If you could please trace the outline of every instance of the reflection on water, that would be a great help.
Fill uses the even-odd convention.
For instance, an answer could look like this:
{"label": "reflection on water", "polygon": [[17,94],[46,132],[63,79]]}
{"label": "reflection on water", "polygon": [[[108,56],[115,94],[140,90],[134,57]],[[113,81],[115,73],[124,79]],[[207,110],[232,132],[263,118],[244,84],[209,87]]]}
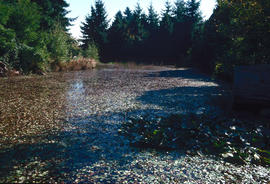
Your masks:
{"label": "reflection on water", "polygon": [[74,81],[74,83],[71,83],[69,88],[67,92],[67,101],[70,102],[75,102],[75,103],[83,97],[85,96],[85,91],[84,84],[82,80],[76,80],[78,81]]}
{"label": "reflection on water", "polygon": [[[205,80],[199,80],[191,74],[183,71],[177,72],[168,72],[146,77],[144,76],[158,71],[152,71],[107,69],[101,70],[74,72],[44,76],[39,78],[35,77],[31,79],[15,79],[12,83],[8,81],[0,84],[0,109],[2,113],[0,117],[0,139],[11,138],[5,143],[8,148],[0,150],[0,181],[27,182],[39,181],[48,182],[59,182],[64,181],[71,182],[76,178],[75,173],[87,177],[93,170],[95,175],[104,175],[104,168],[110,170],[129,170],[130,162],[134,161],[137,153],[149,160],[153,158],[152,154],[132,151],[126,139],[118,135],[118,129],[127,114],[159,113],[170,112],[176,112],[187,108],[192,109],[189,104],[196,109],[205,105],[203,98],[213,93],[217,87]],[[20,180],[20,176],[25,176],[37,169],[38,174],[47,173],[39,178],[24,178]],[[63,125],[58,123],[60,128],[56,129],[56,119],[64,119]],[[43,164],[40,168],[31,166],[32,162],[39,162]],[[25,132],[22,136],[15,136],[13,129],[18,128],[17,132]],[[41,131],[37,131],[30,127],[37,127],[37,129],[46,129],[49,134],[45,134]],[[1,120],[10,127],[2,128]],[[1,171],[5,172],[3,179],[1,181]],[[112,173],[108,173],[108,179],[112,179]],[[16,140],[18,144],[11,143],[11,139]],[[186,77],[185,81],[178,76]],[[22,171],[18,176],[14,173]],[[4,101],[1,95],[6,95]],[[26,133],[32,129],[32,134]],[[198,113],[205,111],[201,108]],[[205,88],[198,88],[203,84]],[[52,132],[53,128],[57,130]]]}
{"label": "reflection on water", "polygon": [[83,79],[78,78],[77,80],[71,82],[66,93],[66,107],[67,109],[66,114],[68,119],[72,118],[85,117],[92,113],[91,102],[90,97],[87,96],[85,85]]}

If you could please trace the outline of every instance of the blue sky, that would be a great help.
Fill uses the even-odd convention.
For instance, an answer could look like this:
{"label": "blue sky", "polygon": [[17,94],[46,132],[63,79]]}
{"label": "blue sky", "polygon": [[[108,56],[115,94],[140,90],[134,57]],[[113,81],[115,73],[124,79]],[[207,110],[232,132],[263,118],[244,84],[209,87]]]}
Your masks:
{"label": "blue sky", "polygon": [[[147,8],[151,2],[157,12],[161,12],[164,8],[164,5],[166,0],[104,0],[105,6],[108,14],[108,18],[112,20],[116,12],[119,10],[123,11],[126,7],[130,7],[131,9],[135,9],[134,8],[138,2],[139,2],[141,6],[144,10],[146,13]],[[95,0],[66,0],[70,5],[69,9],[67,10],[71,11],[68,16],[71,17],[78,17],[76,21],[72,23],[74,24],[70,29],[70,33],[76,38],[80,38],[81,34],[80,32],[80,28],[81,22],[85,21],[85,16],[90,13],[90,7],[94,4]],[[201,6],[200,8],[205,19],[209,18],[212,13],[214,6],[215,8],[216,0],[201,0]],[[175,1],[173,0],[169,0],[173,3]]]}

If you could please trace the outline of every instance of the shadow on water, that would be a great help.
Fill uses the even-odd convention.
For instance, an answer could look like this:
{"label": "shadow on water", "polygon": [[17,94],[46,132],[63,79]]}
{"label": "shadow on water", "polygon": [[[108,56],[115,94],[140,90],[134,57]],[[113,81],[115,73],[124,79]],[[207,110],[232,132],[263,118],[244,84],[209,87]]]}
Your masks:
{"label": "shadow on water", "polygon": [[215,86],[206,86],[202,87],[180,87],[158,90],[154,90],[145,92],[145,93],[137,98],[137,100],[144,104],[150,104],[155,105],[161,107],[164,111],[175,112],[175,113],[180,112],[197,112],[201,111],[204,112],[208,112],[218,107],[220,110],[230,112],[231,107],[232,103],[232,99],[230,93],[230,92],[222,90]]}
{"label": "shadow on water", "polygon": [[[124,170],[135,158],[138,153],[131,148],[125,138],[119,135],[117,131],[127,116],[135,114],[153,114],[172,113],[187,111],[195,111],[202,110],[208,102],[208,97],[218,98],[226,92],[219,89],[219,86],[207,85],[200,87],[177,87],[165,89],[145,91],[142,95],[137,97],[135,101],[148,105],[154,105],[158,107],[157,109],[150,107],[143,109],[138,108],[132,109],[126,113],[112,110],[108,112],[96,113],[90,112],[91,115],[82,113],[85,109],[91,111],[89,104],[88,97],[95,94],[99,85],[93,85],[101,80],[101,84],[106,82],[108,77],[111,81],[110,73],[98,73],[87,74],[81,80],[83,73],[77,76],[73,72],[74,78],[68,79],[69,87],[65,94],[66,106],[72,110],[72,114],[66,113],[68,117],[81,112],[80,118],[70,118],[66,123],[64,130],[55,133],[20,138],[28,140],[29,143],[17,144],[6,146],[0,150],[0,181],[8,182],[8,177],[14,177],[9,181],[18,181],[19,176],[30,176],[23,182],[39,181],[43,182],[58,181],[71,182],[76,176],[77,172],[87,166],[91,166],[93,172],[103,172],[102,166],[93,166],[100,161],[109,162],[118,162],[120,169]],[[210,81],[203,75],[199,74],[195,74],[189,69],[184,70],[152,71],[144,77],[149,78],[178,78],[193,79],[197,81]],[[33,172],[38,168],[40,173],[48,171],[45,175],[33,180]],[[20,174],[16,173],[18,170],[22,170]],[[103,90],[101,85],[99,92]],[[33,143],[30,140],[38,140]],[[112,83],[107,86],[111,87]]]}
{"label": "shadow on water", "polygon": [[167,70],[154,72],[150,74],[149,74],[145,77],[154,77],[171,78],[179,78],[192,79],[208,81],[210,80],[208,76],[201,73],[200,73],[194,69],[186,68],[182,68],[184,69],[171,70]]}
{"label": "shadow on water", "polygon": [[[27,143],[13,145],[0,150],[0,174],[1,172],[0,181],[3,182],[17,181],[22,176],[30,178],[23,181],[26,182],[30,182],[34,181],[38,182],[58,181],[71,182],[75,178],[78,171],[88,166],[92,166],[92,172],[101,172],[106,168],[100,167],[94,167],[95,163],[102,161],[107,162],[112,162],[117,161],[118,166],[123,166],[122,170],[134,159],[126,155],[134,150],[129,148],[129,146],[123,137],[119,136],[114,124],[109,123],[114,121],[118,121],[124,115],[121,113],[108,113],[104,115],[94,115],[90,117],[78,118],[70,120],[71,127],[69,127],[64,131],[53,134],[26,137],[22,137],[22,139],[31,140],[40,140],[39,143]],[[36,176],[34,180],[31,175],[35,174],[36,170],[41,176]],[[47,172],[45,176],[41,173]],[[8,180],[9,176],[13,179]],[[107,122],[104,120],[110,120]]]}

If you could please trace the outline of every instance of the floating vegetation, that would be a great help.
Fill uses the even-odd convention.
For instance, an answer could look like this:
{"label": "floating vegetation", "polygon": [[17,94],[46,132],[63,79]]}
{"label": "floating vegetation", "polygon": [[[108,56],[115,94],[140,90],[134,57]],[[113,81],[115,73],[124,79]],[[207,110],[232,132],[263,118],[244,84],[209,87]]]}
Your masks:
{"label": "floating vegetation", "polygon": [[191,114],[179,115],[171,115],[167,117],[163,117],[149,118],[148,116],[130,117],[128,121],[123,124],[121,132],[131,140],[131,144],[138,147],[148,147],[169,150],[183,150],[188,153],[196,153],[200,152],[212,155],[219,155],[226,161],[240,164],[251,163],[266,165],[270,165],[270,152],[266,150],[270,150],[270,133],[269,124],[251,121],[243,121],[231,118],[217,117],[214,118],[210,115],[200,115],[189,113]]}

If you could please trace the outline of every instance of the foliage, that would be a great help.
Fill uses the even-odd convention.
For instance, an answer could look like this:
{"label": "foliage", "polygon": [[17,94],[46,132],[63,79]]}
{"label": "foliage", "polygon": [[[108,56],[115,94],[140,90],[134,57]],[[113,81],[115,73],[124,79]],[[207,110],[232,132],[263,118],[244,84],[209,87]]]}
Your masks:
{"label": "foliage", "polygon": [[0,1],[0,59],[11,68],[27,73],[40,73],[40,71],[45,71],[49,70],[50,64],[53,63],[65,62],[75,55],[79,55],[80,49],[77,42],[66,33],[67,27],[73,19],[67,18],[66,16],[68,12],[65,8],[69,5],[63,0],[56,1],[48,0],[18,0],[14,1],[8,0],[6,1]]}
{"label": "foliage", "polygon": [[83,48],[86,49],[88,44],[95,43],[101,52],[102,60],[110,59],[119,60],[133,60],[137,61],[142,60],[149,60],[149,62],[162,62],[171,63],[168,61],[177,60],[187,55],[193,44],[196,36],[200,30],[201,18],[199,10],[199,2],[192,0],[186,2],[178,0],[175,5],[171,5],[168,0],[165,4],[165,8],[160,17],[155,11],[152,5],[150,4],[146,15],[138,2],[133,11],[127,7],[123,13],[120,10],[116,15],[111,25],[108,29],[107,15],[102,0],[98,0],[91,9],[91,13],[87,17],[82,27],[83,39]]}
{"label": "foliage", "polygon": [[227,161],[240,164],[244,164],[250,162],[265,165],[269,165],[270,156],[269,151],[269,128],[267,128],[267,123],[262,123],[232,118],[218,117],[213,118],[211,115],[199,115],[190,113],[192,114],[180,115],[171,115],[167,117],[152,117],[154,116],[130,117],[124,124],[120,132],[127,136],[130,140],[132,145],[139,147],[150,147],[152,148],[169,150],[173,149],[182,150],[191,153],[201,152],[207,154],[213,154],[219,156]]}
{"label": "foliage", "polygon": [[69,37],[65,31],[64,31],[60,25],[56,25],[54,29],[54,30],[51,31],[49,35],[48,46],[48,50],[50,53],[50,58],[52,61],[53,62],[58,63],[67,61],[69,57],[69,46],[68,41]]}
{"label": "foliage", "polygon": [[89,45],[93,43],[96,44],[102,55],[104,54],[104,49],[105,45],[107,42],[107,30],[108,26],[107,13],[106,13],[104,4],[101,0],[97,0],[96,2],[95,0],[95,6],[91,6],[91,14],[90,14],[85,18],[85,22],[83,22],[81,27],[81,31],[83,35],[82,41],[82,45],[83,49],[87,49]]}
{"label": "foliage", "polygon": [[[220,0],[213,14],[205,24],[205,28],[202,35],[200,43],[198,41],[197,50],[193,53],[194,59],[201,58],[201,66],[217,73],[224,78],[232,79],[234,66],[238,65],[242,65],[265,64],[269,63],[269,57],[270,39],[268,31],[270,27],[269,20],[269,12],[270,4],[268,1],[254,0],[250,0],[243,2],[242,1],[228,0],[222,1]],[[224,70],[216,72],[216,66],[220,65],[224,66]]]}
{"label": "foliage", "polygon": [[70,26],[72,21],[76,19],[72,18],[67,18],[66,15],[70,12],[65,9],[69,7],[69,6],[67,2],[64,0],[56,0],[58,1],[52,0],[30,0],[38,5],[39,5],[42,16],[41,19],[41,28],[44,30],[53,29],[55,24],[57,23],[61,25],[65,30],[66,31],[68,26]]}
{"label": "foliage", "polygon": [[37,72],[46,70],[47,68],[46,61],[47,63],[46,50],[45,52],[42,48],[32,47],[31,47],[23,44],[19,46],[19,54],[18,54],[20,62],[16,65],[15,64],[15,68],[20,69],[26,73],[33,72]]}
{"label": "foliage", "polygon": [[88,48],[83,51],[83,56],[86,58],[91,58],[97,61],[99,61],[99,54],[97,46],[93,44],[88,45]]}

